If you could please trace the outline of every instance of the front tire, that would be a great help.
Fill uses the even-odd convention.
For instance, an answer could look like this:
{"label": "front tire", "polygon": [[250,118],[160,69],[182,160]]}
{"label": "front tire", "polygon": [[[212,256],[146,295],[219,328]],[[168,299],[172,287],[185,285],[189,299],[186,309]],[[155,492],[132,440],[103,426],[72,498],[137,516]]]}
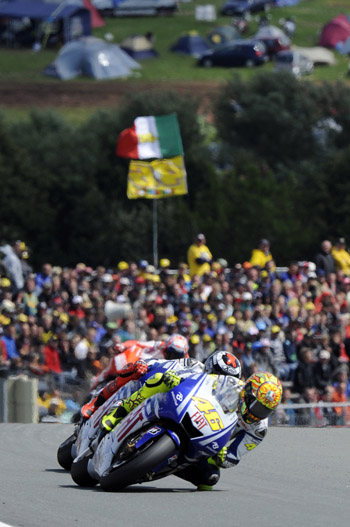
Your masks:
{"label": "front tire", "polygon": [[136,483],[146,475],[149,471],[160,463],[165,459],[171,456],[177,449],[172,439],[167,435],[163,435],[142,452],[137,454],[128,461],[112,470],[101,478],[100,483],[101,487],[106,491],[117,491]]}
{"label": "front tire", "polygon": [[73,462],[73,458],[71,453],[73,444],[74,444],[76,440],[76,436],[73,434],[62,443],[59,447],[57,453],[57,460],[60,466],[66,470],[70,470]]}
{"label": "front tire", "polygon": [[92,487],[97,485],[98,481],[92,478],[88,472],[88,463],[91,458],[93,454],[87,456],[80,460],[72,464],[71,469],[71,476],[74,482],[78,485],[84,487]]}

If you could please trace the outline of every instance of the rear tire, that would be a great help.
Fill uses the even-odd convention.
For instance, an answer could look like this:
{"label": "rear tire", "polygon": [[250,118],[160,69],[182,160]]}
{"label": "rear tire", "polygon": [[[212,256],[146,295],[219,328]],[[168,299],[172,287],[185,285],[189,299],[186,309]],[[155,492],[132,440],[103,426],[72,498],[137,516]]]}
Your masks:
{"label": "rear tire", "polygon": [[112,470],[101,478],[100,483],[101,487],[106,491],[117,491],[136,483],[146,475],[149,471],[160,463],[165,459],[171,456],[177,449],[172,439],[167,435],[163,435],[142,452],[120,466]]}
{"label": "rear tire", "polygon": [[57,451],[57,460],[60,466],[66,470],[70,470],[73,462],[73,458],[71,453],[72,447],[76,440],[76,436],[73,434],[62,443],[59,447]]}
{"label": "rear tire", "polygon": [[252,68],[254,65],[254,61],[250,59],[248,59],[245,64],[247,66],[245,67]]}
{"label": "rear tire", "polygon": [[98,481],[92,478],[88,472],[88,462],[91,458],[93,454],[85,457],[77,462],[72,463],[71,470],[71,476],[74,482],[78,485],[84,487],[92,487],[97,485]]}

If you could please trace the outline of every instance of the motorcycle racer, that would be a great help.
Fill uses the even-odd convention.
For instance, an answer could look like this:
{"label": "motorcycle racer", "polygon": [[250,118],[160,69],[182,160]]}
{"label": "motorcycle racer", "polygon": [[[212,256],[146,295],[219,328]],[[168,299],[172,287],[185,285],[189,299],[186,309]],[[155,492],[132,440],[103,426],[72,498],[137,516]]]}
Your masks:
{"label": "motorcycle racer", "polygon": [[[106,385],[98,395],[82,407],[81,412],[82,416],[87,419],[110,397],[118,390],[127,383],[133,380],[138,380],[148,371],[154,370],[160,366],[164,369],[175,370],[184,377],[188,373],[202,372],[219,374],[224,375],[230,375],[240,380],[241,374],[241,366],[239,360],[233,354],[223,351],[217,351],[210,356],[204,364],[197,360],[192,358],[188,358],[168,360],[162,360],[152,359],[140,360],[133,364],[128,364],[121,370],[117,373],[116,378]],[[142,386],[142,380],[140,386],[133,386],[134,390]]]}
{"label": "motorcycle racer", "polygon": [[[227,468],[237,465],[243,456],[260,444],[266,435],[268,427],[268,418],[277,407],[281,400],[282,394],[282,387],[280,382],[273,374],[266,372],[259,372],[250,376],[244,383],[233,377],[215,376],[217,379],[215,395],[226,411],[237,411],[238,421],[226,446],[215,456],[201,461],[182,470],[175,475],[196,485],[198,490],[210,490],[220,479],[220,468]],[[146,399],[157,393],[164,393],[179,385],[183,378],[172,369],[164,373],[157,372],[144,383],[139,390],[135,391],[130,397],[120,400],[118,406],[111,412],[103,417],[101,425],[102,431],[101,437],[112,430],[127,414]],[[237,407],[237,397],[233,397],[233,392],[239,394]]]}
{"label": "motorcycle racer", "polygon": [[[114,378],[119,375],[123,368],[131,363],[135,363],[141,359],[148,359],[152,358],[163,359],[175,359],[188,358],[188,340],[182,335],[178,334],[174,334],[165,341],[148,341],[144,342],[135,340],[129,340],[121,344],[116,344],[115,349],[116,354],[111,360],[107,368],[94,378],[91,385],[92,391],[101,383]],[[130,374],[132,373],[130,369]]]}

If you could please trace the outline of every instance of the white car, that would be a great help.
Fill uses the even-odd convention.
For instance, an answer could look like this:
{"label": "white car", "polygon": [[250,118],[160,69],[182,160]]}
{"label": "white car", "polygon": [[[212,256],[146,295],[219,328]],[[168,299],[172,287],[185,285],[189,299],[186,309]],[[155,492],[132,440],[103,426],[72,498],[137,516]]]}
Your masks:
{"label": "white car", "polygon": [[314,65],[312,60],[306,57],[300,53],[296,51],[292,50],[286,50],[278,52],[275,56],[275,70],[288,70],[299,79],[303,75],[307,75],[312,73],[314,69]]}

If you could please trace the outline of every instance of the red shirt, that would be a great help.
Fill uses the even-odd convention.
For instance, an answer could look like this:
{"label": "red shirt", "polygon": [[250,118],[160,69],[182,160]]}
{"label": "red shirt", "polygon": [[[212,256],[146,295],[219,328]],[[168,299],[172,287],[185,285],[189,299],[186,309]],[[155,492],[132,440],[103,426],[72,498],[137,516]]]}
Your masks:
{"label": "red shirt", "polygon": [[51,371],[57,373],[61,373],[62,371],[59,355],[58,351],[55,345],[53,346],[49,344],[47,344],[44,348],[44,356],[45,364],[48,368]]}

